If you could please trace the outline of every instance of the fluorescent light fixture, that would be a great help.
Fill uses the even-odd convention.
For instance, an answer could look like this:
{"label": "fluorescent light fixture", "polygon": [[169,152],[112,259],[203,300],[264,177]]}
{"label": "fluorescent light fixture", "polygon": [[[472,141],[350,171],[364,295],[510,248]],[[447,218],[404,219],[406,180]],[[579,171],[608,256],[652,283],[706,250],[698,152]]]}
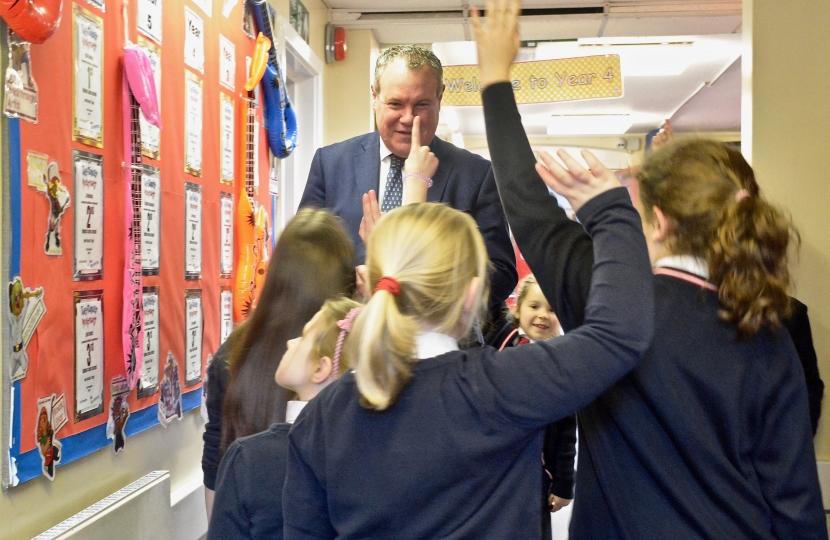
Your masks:
{"label": "fluorescent light fixture", "polygon": [[691,47],[686,47],[667,45],[631,47],[632,50],[623,49],[620,53],[621,59],[621,70],[624,77],[633,76],[674,76],[681,75],[693,61]]}
{"label": "fluorescent light fixture", "polygon": [[446,123],[451,132],[455,132],[459,131],[460,127],[458,116],[456,111],[454,107],[442,107],[440,115],[443,119],[443,122]]}
{"label": "fluorescent light fixture", "polygon": [[587,114],[583,115],[552,115],[548,121],[547,130],[547,135],[564,136],[620,135],[625,133],[632,127],[633,119],[627,114]]}
{"label": "fluorescent light fixture", "polygon": [[463,149],[465,148],[464,144],[464,140],[462,135],[461,133],[456,131],[452,133],[452,140],[453,144],[459,148]]}

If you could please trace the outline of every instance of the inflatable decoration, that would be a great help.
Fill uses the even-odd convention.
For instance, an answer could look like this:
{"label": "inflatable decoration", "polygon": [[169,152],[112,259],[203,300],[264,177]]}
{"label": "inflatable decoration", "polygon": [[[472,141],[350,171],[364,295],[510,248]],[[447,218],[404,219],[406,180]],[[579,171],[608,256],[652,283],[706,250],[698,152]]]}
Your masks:
{"label": "inflatable decoration", "polygon": [[265,105],[265,127],[268,132],[268,140],[271,151],[275,156],[281,159],[289,156],[295,148],[297,140],[297,120],[288,95],[286,88],[284,75],[278,63],[276,49],[270,23],[270,19],[266,0],[248,0],[251,7],[258,30],[270,40],[269,59],[262,80],[262,86]]}
{"label": "inflatable decoration", "polygon": [[142,167],[140,125],[140,111],[151,124],[161,127],[154,77],[149,59],[144,51],[135,45],[129,44],[124,48],[122,109],[124,117],[125,223],[126,234],[125,251],[124,292],[122,319],[122,345],[127,379],[130,389],[134,388],[140,377],[143,358],[144,336],[144,321],[142,295],[141,191]]}
{"label": "inflatable decoration", "polygon": [[41,44],[54,34],[60,24],[62,8],[62,0],[0,0],[0,17],[4,19],[11,30],[23,39],[32,43]]}
{"label": "inflatable decoration", "polygon": [[249,78],[245,85],[248,95],[243,101],[242,128],[240,132],[242,146],[245,150],[241,156],[241,170],[245,181],[240,183],[235,225],[240,256],[237,266],[236,279],[233,297],[234,321],[243,322],[250,314],[254,308],[265,278],[268,260],[269,218],[265,208],[258,206],[255,197],[255,160],[254,131],[256,127],[256,104],[252,91],[260,81],[267,69],[268,53],[272,42],[260,32],[258,37],[251,65]]}

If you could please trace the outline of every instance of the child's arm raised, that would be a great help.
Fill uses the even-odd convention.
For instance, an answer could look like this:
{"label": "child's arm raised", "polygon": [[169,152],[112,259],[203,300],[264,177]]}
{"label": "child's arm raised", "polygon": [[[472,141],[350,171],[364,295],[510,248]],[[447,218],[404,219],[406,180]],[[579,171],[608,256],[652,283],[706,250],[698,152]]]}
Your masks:
{"label": "child's arm raised", "polygon": [[598,185],[593,189],[602,192],[580,208],[578,215],[593,239],[595,260],[584,324],[561,337],[499,352],[488,350],[482,352],[482,362],[465,362],[463,380],[470,382],[463,385],[466,401],[479,403],[482,418],[490,418],[497,424],[512,424],[531,429],[541,427],[587,405],[635,366],[650,345],[654,326],[654,296],[651,267],[638,213],[632,206],[627,190],[621,187],[604,192],[605,187]]}
{"label": "child's arm raised", "polygon": [[518,247],[536,276],[545,296],[551,301],[564,329],[568,332],[583,322],[590,283],[593,254],[591,240],[581,225],[569,219],[545,186],[535,168],[536,160],[523,128],[508,75],[510,65],[518,49],[518,2],[490,1],[485,25],[474,12],[473,21],[478,49],[479,62],[485,89],[482,95],[488,143],[496,181],[504,210]]}

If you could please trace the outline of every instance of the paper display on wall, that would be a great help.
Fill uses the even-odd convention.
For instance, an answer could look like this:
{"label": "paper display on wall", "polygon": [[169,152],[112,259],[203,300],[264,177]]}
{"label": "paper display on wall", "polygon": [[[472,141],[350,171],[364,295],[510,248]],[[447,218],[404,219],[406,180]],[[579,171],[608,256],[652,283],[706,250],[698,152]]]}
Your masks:
{"label": "paper display on wall", "polygon": [[103,349],[104,342],[103,329],[103,291],[77,291],[74,293],[75,319],[75,422],[100,414],[103,410],[104,374]]}
{"label": "paper display on wall", "polygon": [[185,122],[185,172],[198,177],[202,175],[202,150],[203,104],[202,81],[195,75],[187,70],[185,80],[186,117]]}
{"label": "paper display on wall", "polygon": [[142,299],[144,315],[144,349],[142,366],[138,389],[138,397],[145,397],[154,394],[158,389],[159,359],[159,298],[158,287],[144,287]]}
{"label": "paper display on wall", "polygon": [[205,48],[204,41],[204,21],[193,11],[189,8],[185,6],[185,30],[184,59],[186,65],[204,74],[204,52]]}
{"label": "paper display on wall", "polygon": [[160,230],[161,212],[161,191],[160,172],[157,168],[145,165],[142,172],[141,226],[142,236],[142,275],[158,275],[160,267],[160,250],[161,234]]}
{"label": "paper display on wall", "polygon": [[30,52],[31,45],[12,32],[8,31],[9,61],[5,76],[4,112],[9,117],[22,119],[34,123],[38,122],[38,89],[32,73],[32,66]]}
{"label": "paper display on wall", "polygon": [[74,48],[74,60],[73,83],[74,92],[73,111],[73,136],[74,140],[99,148],[103,148],[103,71],[102,67],[104,38],[103,33],[103,19],[74,3],[73,8]]}
{"label": "paper display on wall", "polygon": [[185,187],[185,269],[185,278],[190,280],[201,279],[202,267],[202,193],[201,186],[197,184],[186,182]]}
{"label": "paper display on wall", "polygon": [[234,208],[233,195],[228,193],[220,192],[220,242],[221,246],[220,257],[220,277],[228,278],[231,277],[233,270],[233,240]]}
{"label": "paper display on wall", "polygon": [[185,346],[186,350],[185,371],[185,385],[188,386],[199,383],[202,375],[202,329],[203,325],[202,316],[202,303],[201,290],[185,290]]}
{"label": "paper display on wall", "polygon": [[73,149],[73,170],[76,200],[76,208],[74,214],[74,280],[102,279],[103,275],[104,207],[103,157]]}
{"label": "paper display on wall", "polygon": [[156,41],[157,43],[161,44],[162,34],[162,0],[138,0],[137,5],[137,26],[138,30]]}

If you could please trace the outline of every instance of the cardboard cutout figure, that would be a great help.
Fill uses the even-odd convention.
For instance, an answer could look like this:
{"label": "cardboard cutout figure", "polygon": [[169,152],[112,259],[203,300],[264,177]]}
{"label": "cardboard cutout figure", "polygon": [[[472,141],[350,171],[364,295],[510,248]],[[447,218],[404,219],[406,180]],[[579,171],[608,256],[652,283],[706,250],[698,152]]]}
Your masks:
{"label": "cardboard cutout figure", "polygon": [[36,440],[42,463],[42,472],[50,481],[54,480],[56,467],[61,462],[61,443],[56,439],[52,426],[52,405],[54,394],[50,397],[39,400],[38,407],[39,410],[36,431]]}
{"label": "cardboard cutout figure", "polygon": [[60,221],[63,214],[70,205],[70,195],[66,187],[62,185],[58,166],[56,162],[51,162],[48,167],[47,176],[47,189],[45,194],[49,202],[50,210],[44,250],[47,255],[58,256],[62,255],[61,241],[60,236]]}
{"label": "cardboard cutout figure", "polygon": [[182,419],[181,387],[179,377],[178,364],[174,358],[172,351],[169,351],[165,364],[163,378],[160,387],[160,395],[158,405],[158,418],[161,424],[166,427],[169,422],[174,418]]}
{"label": "cardboard cutout figure", "polygon": [[113,440],[113,450],[116,455],[124,449],[126,436],[124,432],[125,427],[130,415],[130,411],[129,404],[127,399],[130,391],[126,378],[122,376],[117,376],[111,380],[111,397],[108,420],[106,430],[107,438]]}
{"label": "cardboard cutout figure", "polygon": [[26,348],[36,328],[46,311],[43,301],[43,287],[32,290],[24,287],[18,275],[9,284],[9,317],[11,328],[11,336],[12,340],[10,370],[12,382],[25,377],[28,369],[28,359]]}

